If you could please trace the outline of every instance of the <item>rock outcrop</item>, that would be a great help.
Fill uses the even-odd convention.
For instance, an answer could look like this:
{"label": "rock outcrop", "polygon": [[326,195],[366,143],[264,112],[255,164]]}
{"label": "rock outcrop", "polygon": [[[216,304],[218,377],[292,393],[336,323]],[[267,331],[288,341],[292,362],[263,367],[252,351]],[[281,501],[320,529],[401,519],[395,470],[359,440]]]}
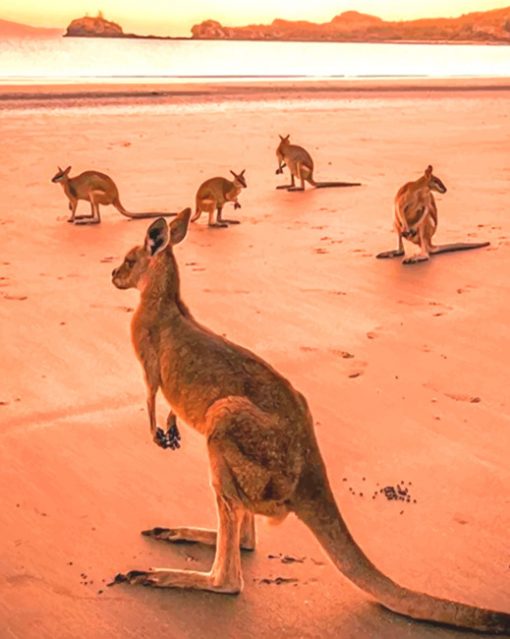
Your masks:
{"label": "rock outcrop", "polygon": [[84,17],[73,20],[69,25],[64,35],[70,37],[122,37],[125,35],[120,25],[105,19],[101,14],[95,17]]}
{"label": "rock outcrop", "polygon": [[253,25],[237,27],[227,27],[214,20],[207,20],[192,27],[192,38],[199,39],[283,40],[298,41],[378,42],[405,41],[414,42],[491,42],[510,43],[510,7],[484,12],[471,13],[455,18],[444,18],[394,22],[385,21],[377,17],[353,11],[345,12],[333,18],[330,22],[321,24],[304,21],[292,21],[277,19],[268,25]]}

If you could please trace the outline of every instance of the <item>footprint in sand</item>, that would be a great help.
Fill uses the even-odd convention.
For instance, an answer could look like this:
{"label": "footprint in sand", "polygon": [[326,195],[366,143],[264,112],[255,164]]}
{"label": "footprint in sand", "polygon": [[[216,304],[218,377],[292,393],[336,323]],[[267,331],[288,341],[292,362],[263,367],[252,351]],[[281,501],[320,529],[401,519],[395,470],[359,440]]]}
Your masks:
{"label": "footprint in sand", "polygon": [[305,346],[299,346],[300,350],[304,352],[315,352],[319,350],[319,349],[315,347]]}
{"label": "footprint in sand", "polygon": [[456,401],[460,401],[472,403],[479,403],[481,402],[481,398],[477,396],[471,396],[466,394],[450,393],[443,393],[445,396]]}
{"label": "footprint in sand", "polygon": [[102,263],[110,263],[115,260],[120,259],[113,256],[108,256],[103,258],[99,261]]}
{"label": "footprint in sand", "polygon": [[28,299],[28,297],[26,296],[21,295],[17,295],[3,294],[4,299],[11,301],[23,301]]}
{"label": "footprint in sand", "polygon": [[275,578],[267,578],[259,579],[258,581],[260,584],[271,585],[295,584],[299,582],[299,580],[295,578],[287,578],[279,576]]}
{"label": "footprint in sand", "polygon": [[338,356],[345,359],[349,359],[354,358],[354,355],[350,352],[338,349],[329,349],[329,353],[330,352],[336,356]]}
{"label": "footprint in sand", "polygon": [[326,253],[330,252],[323,248],[315,248],[314,251],[314,253],[319,254],[328,254]]}
{"label": "footprint in sand", "polygon": [[353,362],[353,364],[351,370],[348,374],[348,378],[353,379],[357,378],[363,375],[364,374],[364,370],[366,367],[368,363],[363,361],[358,361],[360,362]]}

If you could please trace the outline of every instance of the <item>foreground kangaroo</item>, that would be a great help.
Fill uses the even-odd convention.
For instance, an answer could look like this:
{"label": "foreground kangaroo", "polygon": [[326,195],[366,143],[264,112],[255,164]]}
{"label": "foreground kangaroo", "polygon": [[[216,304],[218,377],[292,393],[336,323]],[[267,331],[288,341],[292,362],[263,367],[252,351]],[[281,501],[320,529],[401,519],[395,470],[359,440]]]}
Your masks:
{"label": "foreground kangaroo", "polygon": [[[199,188],[196,195],[196,211],[191,220],[193,222],[199,219],[202,212],[205,211],[209,213],[209,219],[208,223],[209,227],[221,228],[226,227],[230,224],[238,224],[239,220],[227,219],[222,219],[222,210],[224,205],[229,202],[234,202],[234,209],[242,208],[238,200],[238,196],[243,188],[247,188],[247,184],[244,177],[245,169],[239,174],[230,171],[234,177],[233,181],[221,177],[217,177],[206,180]],[[214,223],[214,211],[217,210],[217,217]]]}
{"label": "foreground kangaroo", "polygon": [[304,397],[279,373],[255,354],[210,331],[195,320],[181,298],[178,269],[172,246],[184,240],[192,211],[187,208],[168,226],[164,219],[157,220],[148,229],[144,245],[133,247],[112,274],[113,284],[119,289],[138,288],[142,298],[132,320],[132,340],[145,372],[151,432],[156,433],[155,396],[160,387],[177,416],[206,437],[211,470],[211,483],[216,495],[218,515],[218,532],[188,528],[155,528],[142,533],[155,539],[174,542],[200,542],[217,546],[214,562],[210,572],[164,569],[118,574],[112,584],[124,582],[162,588],[189,588],[237,595],[243,588],[240,549],[253,549],[255,545],[254,514],[264,515],[278,521],[293,513],[309,527],[333,562],[344,575],[390,610],[414,618],[483,631],[510,632],[510,615],[440,599],[399,586],[375,567],[353,539],[337,507],[314,433],[313,420]]}
{"label": "foreground kangaroo", "polygon": [[[342,182],[316,182],[313,177],[314,164],[310,154],[303,147],[296,145],[290,144],[290,134],[284,137],[280,135],[280,142],[277,148],[276,153],[278,161],[278,167],[275,174],[282,174],[285,166],[289,168],[291,179],[291,184],[287,185],[280,185],[275,188],[280,189],[285,189],[289,191],[305,191],[305,181],[317,188],[360,186],[360,183]],[[295,178],[299,179],[301,183],[300,187],[295,187]]]}
{"label": "foreground kangaroo", "polygon": [[[177,213],[135,213],[127,211],[120,202],[118,189],[113,180],[107,175],[97,171],[86,171],[74,177],[68,176],[72,166],[68,166],[64,171],[58,166],[58,171],[52,179],[52,183],[60,183],[69,201],[69,208],[72,216],[66,221],[77,224],[94,224],[101,223],[99,205],[112,205],[123,215],[133,219],[158,218],[162,216],[175,216]],[[91,202],[91,214],[87,216],[76,216],[76,211],[79,199]]]}
{"label": "foreground kangaroo", "polygon": [[414,255],[406,256],[402,263],[411,264],[428,260],[430,255],[449,252],[474,249],[488,246],[490,242],[474,243],[455,243],[436,246],[432,244],[432,238],[437,229],[438,223],[437,207],[432,191],[444,194],[448,189],[438,177],[433,175],[433,168],[429,165],[422,176],[418,180],[404,184],[398,191],[395,197],[395,215],[394,224],[398,237],[398,246],[397,250],[379,253],[376,257],[382,259],[404,256],[405,252],[402,238],[406,239],[420,247],[420,252]]}

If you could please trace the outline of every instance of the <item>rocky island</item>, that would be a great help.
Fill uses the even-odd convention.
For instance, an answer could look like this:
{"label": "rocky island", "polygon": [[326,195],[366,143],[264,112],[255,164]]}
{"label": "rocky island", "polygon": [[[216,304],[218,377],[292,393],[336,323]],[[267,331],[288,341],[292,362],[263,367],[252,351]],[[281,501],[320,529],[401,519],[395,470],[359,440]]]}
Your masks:
{"label": "rocky island", "polygon": [[253,25],[232,27],[226,26],[215,20],[209,19],[191,27],[191,38],[144,35],[124,33],[121,26],[105,19],[101,13],[94,17],[85,17],[72,20],[64,35],[68,37],[107,37],[130,38],[222,40],[316,41],[321,42],[412,42],[435,43],[493,43],[510,44],[510,7],[490,11],[470,13],[454,18],[423,19],[408,21],[386,21],[378,17],[353,11],[348,11],[334,17],[330,22],[322,23],[276,19],[269,25]]}
{"label": "rocky island", "polygon": [[125,38],[154,39],[165,40],[169,39],[173,40],[190,39],[189,38],[149,35],[142,35],[130,33],[125,33],[120,25],[114,22],[106,20],[101,12],[95,17],[91,17],[87,16],[75,19],[68,25],[63,37],[92,37]]}

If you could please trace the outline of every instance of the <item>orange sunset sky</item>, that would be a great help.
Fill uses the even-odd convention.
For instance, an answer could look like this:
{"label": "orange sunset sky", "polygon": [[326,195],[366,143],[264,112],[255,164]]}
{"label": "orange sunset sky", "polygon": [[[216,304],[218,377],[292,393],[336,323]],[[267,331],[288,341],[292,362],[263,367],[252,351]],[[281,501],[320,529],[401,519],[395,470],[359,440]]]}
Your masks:
{"label": "orange sunset sky", "polygon": [[180,2],[172,2],[168,0],[154,0],[144,3],[138,0],[50,0],[45,3],[40,0],[18,0],[0,7],[0,18],[37,26],[64,27],[74,18],[87,14],[95,16],[100,9],[105,17],[121,24],[125,31],[163,35],[189,35],[190,26],[210,17],[228,25],[235,25],[270,22],[276,17],[294,20],[301,19],[324,23],[343,11],[354,10],[379,16],[388,20],[398,20],[425,17],[451,17],[474,11],[485,11],[510,5],[510,0],[428,0],[424,2],[413,2],[409,0],[196,0]]}

